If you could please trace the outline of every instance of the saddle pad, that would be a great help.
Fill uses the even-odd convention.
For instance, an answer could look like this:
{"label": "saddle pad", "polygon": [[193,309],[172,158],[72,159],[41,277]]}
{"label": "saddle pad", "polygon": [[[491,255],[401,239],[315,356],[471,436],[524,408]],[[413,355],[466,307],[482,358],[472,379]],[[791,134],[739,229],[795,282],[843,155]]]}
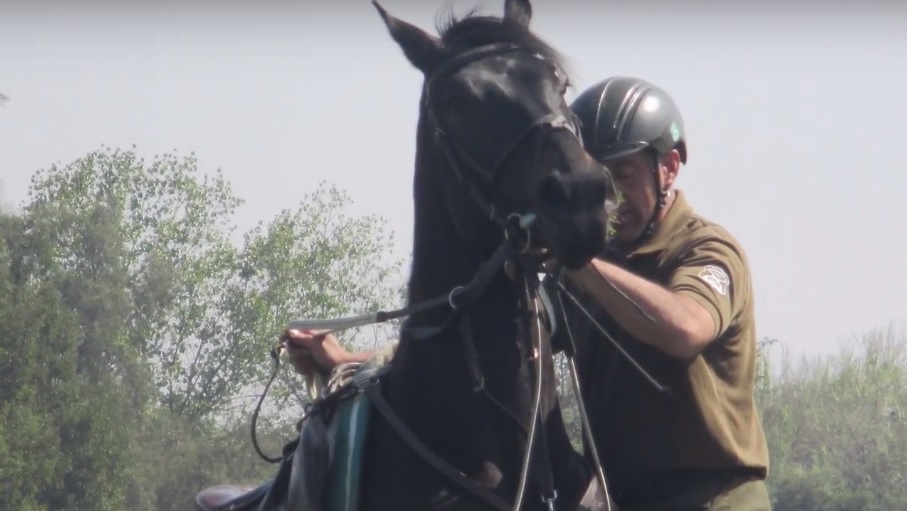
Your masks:
{"label": "saddle pad", "polygon": [[[332,459],[326,509],[333,511],[356,511],[359,506],[359,492],[362,456],[367,435],[372,406],[365,393],[361,390],[353,398],[342,401],[339,406],[331,425]],[[375,378],[379,379],[390,370],[389,364],[396,350],[397,342],[392,342],[375,356],[362,364],[351,378],[354,384]]]}
{"label": "saddle pad", "polygon": [[365,393],[359,393],[356,397],[343,402],[337,412],[335,426],[333,464],[331,468],[330,485],[327,508],[331,511],[356,511],[358,507],[358,501],[362,454],[367,434],[371,408]]}

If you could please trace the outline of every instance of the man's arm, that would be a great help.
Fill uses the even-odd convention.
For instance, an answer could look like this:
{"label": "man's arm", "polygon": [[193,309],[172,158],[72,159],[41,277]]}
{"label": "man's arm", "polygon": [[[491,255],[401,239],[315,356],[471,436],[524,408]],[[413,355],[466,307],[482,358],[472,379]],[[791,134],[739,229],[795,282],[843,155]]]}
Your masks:
{"label": "man's arm", "polygon": [[370,350],[347,352],[345,353],[343,363],[363,363],[371,359],[380,354],[382,350],[377,349],[375,350]]}
{"label": "man's arm", "polygon": [[[735,291],[738,283],[731,287],[731,275],[737,281],[745,275],[741,258],[730,245],[718,239],[707,239],[689,251],[684,261],[676,271],[667,287],[656,284],[611,263],[597,259],[582,269],[567,273],[568,278],[596,300],[632,336],[672,357],[682,360],[694,359],[709,343],[723,333],[739,306]],[[645,317],[639,309],[651,318]]]}
{"label": "man's arm", "polygon": [[343,348],[333,334],[324,335],[313,331],[289,330],[283,334],[288,339],[287,350],[290,359],[298,373],[308,376],[318,371],[329,372],[339,365],[347,363],[363,363],[380,353],[382,349],[350,352]]}

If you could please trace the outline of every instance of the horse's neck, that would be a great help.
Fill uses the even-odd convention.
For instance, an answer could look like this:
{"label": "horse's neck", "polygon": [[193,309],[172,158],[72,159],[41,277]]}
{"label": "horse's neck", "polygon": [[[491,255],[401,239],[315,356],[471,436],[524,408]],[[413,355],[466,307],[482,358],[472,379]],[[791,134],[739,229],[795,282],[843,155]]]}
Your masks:
{"label": "horse's neck", "polygon": [[[465,225],[476,225],[485,218],[473,205],[454,177],[454,169],[444,168],[446,163],[436,150],[430,149],[431,132],[424,118],[420,120],[419,136],[420,149],[417,155],[417,167],[414,184],[415,190],[414,212],[415,216],[413,258],[409,288],[409,302],[414,303],[432,299],[470,281],[484,262],[491,257],[499,236],[489,222],[488,226],[475,229],[471,234],[480,238],[484,241],[466,240],[458,229],[452,216],[456,215]],[[472,308],[479,309],[484,304],[493,303],[496,310],[508,309],[507,304],[514,304],[513,286],[501,271]],[[432,322],[442,320],[447,311],[442,308],[413,318],[413,322],[422,326]],[[464,195],[458,199],[449,199],[445,194],[456,193],[458,187]],[[508,321],[505,316],[499,321]]]}
{"label": "horse's neck", "polygon": [[[410,303],[415,303],[431,299],[449,292],[456,287],[467,284],[476,274],[484,263],[490,259],[494,247],[477,248],[464,240],[444,221],[417,226],[409,291]],[[516,311],[517,289],[514,282],[510,280],[500,267],[492,281],[481,295],[469,307],[468,312],[471,317],[483,317],[485,326],[489,328],[488,321],[505,323],[512,321]],[[414,323],[423,326],[442,321],[450,311],[446,306],[414,318]],[[494,314],[485,314],[490,310],[495,310]]]}
{"label": "horse's neck", "polygon": [[[440,327],[451,310],[446,306],[411,316],[406,323],[387,388],[389,400],[402,419],[429,448],[469,476],[483,478],[490,467],[504,474],[503,488],[515,490],[522,461],[522,440],[513,418],[528,424],[533,385],[526,377],[525,331],[520,330],[520,286],[506,275],[502,268],[491,283],[459,320],[471,322],[472,342],[478,356],[478,368],[484,378],[485,390],[493,397],[493,401],[475,390],[464,341],[467,334],[456,323],[439,335],[423,340],[407,334],[411,327]],[[494,250],[493,242],[480,249],[461,238],[450,218],[450,211],[437,186],[426,175],[417,173],[415,211],[416,216],[409,300],[413,304],[444,295],[456,286],[468,283]],[[567,440],[565,450],[572,449]]]}
{"label": "horse's neck", "polygon": [[[455,226],[448,201],[441,190],[451,191],[441,172],[428,171],[430,155],[422,152],[415,178],[415,220],[413,258],[408,292],[410,305],[446,295],[455,287],[467,284],[481,267],[491,256],[495,248],[493,239],[481,245],[464,239]],[[499,358],[498,352],[513,347],[517,334],[515,321],[518,313],[518,287],[509,279],[501,267],[488,287],[467,307],[459,322],[470,321],[475,344],[481,358]],[[411,342],[403,332],[398,360],[403,364],[430,364],[436,353],[462,349],[462,331],[459,324],[453,324],[438,337],[423,341],[414,341],[415,345],[428,343],[426,349],[410,348]],[[413,315],[407,321],[405,327],[439,327],[452,311],[447,305]],[[466,368],[448,360],[446,364],[465,374]],[[460,353],[447,353],[461,360]],[[402,352],[410,352],[404,357]]]}

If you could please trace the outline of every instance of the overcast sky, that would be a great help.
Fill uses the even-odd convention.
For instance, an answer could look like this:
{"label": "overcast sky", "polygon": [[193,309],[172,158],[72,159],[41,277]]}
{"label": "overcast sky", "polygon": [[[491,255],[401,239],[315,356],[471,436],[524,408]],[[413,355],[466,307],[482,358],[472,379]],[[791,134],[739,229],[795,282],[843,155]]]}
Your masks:
{"label": "overcast sky", "polygon": [[[755,282],[759,335],[782,339],[790,352],[815,354],[836,351],[843,338],[907,318],[906,227],[904,141],[907,130],[907,2],[753,2],[536,0],[532,26],[571,59],[577,92],[598,80],[616,74],[643,77],[669,90],[684,112],[691,156],[678,181],[697,211],[729,228],[748,250]],[[0,9],[0,91],[11,99],[0,111],[0,177],[4,203],[16,205],[24,200],[31,173],[54,162],[68,162],[104,145],[126,148],[133,144],[147,157],[166,150],[195,151],[205,172],[220,168],[246,202],[236,221],[244,228],[272,217],[325,179],[348,191],[355,201],[351,214],[381,214],[398,235],[397,255],[408,256],[412,230],[411,182],[415,124],[421,76],[408,65],[368,0],[219,2],[63,2],[5,0]],[[436,12],[449,4],[439,0],[384,0],[383,5],[393,14],[433,31]],[[456,0],[452,4],[457,13],[475,7],[498,15],[504,1]]]}

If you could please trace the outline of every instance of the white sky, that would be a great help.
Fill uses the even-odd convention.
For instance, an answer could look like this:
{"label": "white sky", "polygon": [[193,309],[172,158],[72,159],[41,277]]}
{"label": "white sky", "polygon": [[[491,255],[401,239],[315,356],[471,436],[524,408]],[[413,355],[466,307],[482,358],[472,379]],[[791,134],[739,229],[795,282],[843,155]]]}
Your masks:
{"label": "white sky", "polygon": [[[685,113],[691,158],[678,181],[696,210],[728,227],[747,248],[755,280],[759,335],[782,339],[790,352],[815,354],[836,351],[844,337],[907,319],[907,227],[902,196],[907,188],[901,145],[907,132],[907,3],[887,2],[742,2],[536,0],[533,27],[571,59],[577,91],[614,73],[644,77],[669,90]],[[0,8],[0,90],[12,99],[0,112],[0,175],[3,202],[16,205],[24,200],[31,173],[54,162],[68,162],[104,145],[126,148],[135,143],[147,157],[166,150],[195,151],[205,172],[220,168],[246,202],[237,220],[243,229],[270,218],[327,179],[349,192],[355,201],[351,214],[381,214],[398,236],[398,256],[408,256],[412,229],[411,176],[420,75],[408,65],[368,0],[220,2],[70,2],[5,0]],[[448,4],[438,0],[383,0],[389,12],[432,31],[435,13]],[[501,13],[503,1],[455,0],[457,13],[478,6],[485,12]]]}

